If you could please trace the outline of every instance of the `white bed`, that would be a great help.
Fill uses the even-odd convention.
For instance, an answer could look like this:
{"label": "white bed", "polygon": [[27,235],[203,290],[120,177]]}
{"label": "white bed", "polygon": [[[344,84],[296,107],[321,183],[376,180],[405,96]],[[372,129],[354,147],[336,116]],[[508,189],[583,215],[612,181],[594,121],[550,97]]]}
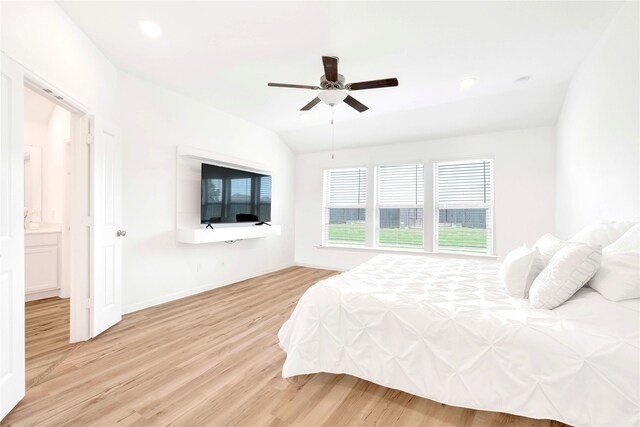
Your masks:
{"label": "white bed", "polygon": [[305,292],[290,318],[279,331],[280,345],[287,354],[282,377],[323,372],[349,374],[379,384],[451,405],[516,414],[536,418],[548,418],[579,426],[640,426],[640,299],[612,303],[587,286],[563,305],[553,310],[531,310],[528,300],[508,297],[498,280],[498,263],[472,260],[441,259],[418,256],[380,255],[350,271],[317,283]]}

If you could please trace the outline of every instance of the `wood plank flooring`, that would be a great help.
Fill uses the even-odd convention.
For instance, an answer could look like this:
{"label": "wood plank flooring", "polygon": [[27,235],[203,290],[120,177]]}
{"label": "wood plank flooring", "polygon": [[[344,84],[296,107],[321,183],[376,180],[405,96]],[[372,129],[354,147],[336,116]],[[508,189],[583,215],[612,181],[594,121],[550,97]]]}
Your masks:
{"label": "wood plank flooring", "polygon": [[69,336],[70,308],[68,299],[54,298],[48,298],[42,300],[27,302],[25,311],[26,347],[26,388],[30,388],[43,379],[49,371],[71,351],[75,346],[69,344]]}
{"label": "wood plank flooring", "polygon": [[[298,267],[287,269],[127,315],[123,321],[95,339],[81,344],[59,346],[60,331],[44,319],[44,307],[52,315],[56,324],[68,310],[65,301],[47,300],[27,306],[27,360],[31,385],[25,398],[0,424],[22,426],[95,426],[132,425],[213,426],[228,425],[261,426],[302,425],[309,426],[361,425],[452,426],[562,426],[557,422],[529,419],[510,415],[452,407],[383,387],[346,375],[317,374],[302,377],[297,383],[291,384],[280,377],[285,355],[278,345],[276,332],[289,316],[302,293],[311,285],[336,273],[331,271]],[[53,364],[40,363],[48,353]]]}

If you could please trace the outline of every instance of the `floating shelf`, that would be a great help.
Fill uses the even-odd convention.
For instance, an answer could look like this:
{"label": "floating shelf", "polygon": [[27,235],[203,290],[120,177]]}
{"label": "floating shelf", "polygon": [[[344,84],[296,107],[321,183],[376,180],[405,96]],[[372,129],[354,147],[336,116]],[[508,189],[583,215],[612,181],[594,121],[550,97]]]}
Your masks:
{"label": "floating shelf", "polygon": [[220,242],[240,240],[265,237],[281,235],[281,225],[276,225],[268,226],[264,225],[260,226],[253,225],[241,226],[219,226],[212,229],[201,228],[189,229],[179,229],[177,238],[178,242],[190,244],[198,244]]}

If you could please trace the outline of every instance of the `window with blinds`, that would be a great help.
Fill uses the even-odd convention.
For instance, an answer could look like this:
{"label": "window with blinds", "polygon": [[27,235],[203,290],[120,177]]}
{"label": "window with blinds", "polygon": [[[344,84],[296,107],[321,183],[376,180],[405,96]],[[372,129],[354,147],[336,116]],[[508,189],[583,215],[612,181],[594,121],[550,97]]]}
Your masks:
{"label": "window with blinds", "polygon": [[423,240],[424,188],[424,164],[410,164],[408,165],[380,166],[376,168],[378,225],[377,230],[377,245],[384,247],[420,248],[424,247]]}
{"label": "window with blinds", "polygon": [[271,196],[272,176],[261,176],[258,181],[258,185],[259,187],[256,193],[258,196],[257,206],[258,214],[259,218],[271,218]]}
{"label": "window with blinds", "polygon": [[435,222],[434,233],[434,246],[437,251],[444,251],[493,254],[493,160],[471,160],[467,161],[434,163],[434,218]]}
{"label": "window with blinds", "polygon": [[324,228],[323,232],[325,244],[331,244],[364,246],[366,238],[366,228],[365,224],[366,218],[367,174],[367,168],[351,168],[343,169],[326,170],[324,177]]}

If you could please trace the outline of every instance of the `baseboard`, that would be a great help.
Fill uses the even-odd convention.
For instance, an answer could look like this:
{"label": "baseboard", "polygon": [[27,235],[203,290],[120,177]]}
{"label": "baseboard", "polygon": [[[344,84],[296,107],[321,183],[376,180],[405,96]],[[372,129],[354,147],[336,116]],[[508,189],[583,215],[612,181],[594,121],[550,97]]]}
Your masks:
{"label": "baseboard", "polygon": [[339,271],[346,271],[349,269],[341,268],[334,268],[332,267],[313,264],[296,262],[295,263],[294,265],[304,267],[318,269],[326,270]]}
{"label": "baseboard", "polygon": [[274,272],[297,265],[294,263],[288,263],[283,265],[252,274],[237,277],[230,281],[220,282],[197,287],[184,290],[148,300],[125,307],[123,307],[123,314],[128,314],[158,305],[180,299],[229,285],[239,282]]}
{"label": "baseboard", "polygon": [[56,297],[58,297],[65,298],[60,295],[60,290],[58,289],[54,289],[50,290],[36,292],[28,293],[25,294],[25,302],[27,302],[42,299]]}

